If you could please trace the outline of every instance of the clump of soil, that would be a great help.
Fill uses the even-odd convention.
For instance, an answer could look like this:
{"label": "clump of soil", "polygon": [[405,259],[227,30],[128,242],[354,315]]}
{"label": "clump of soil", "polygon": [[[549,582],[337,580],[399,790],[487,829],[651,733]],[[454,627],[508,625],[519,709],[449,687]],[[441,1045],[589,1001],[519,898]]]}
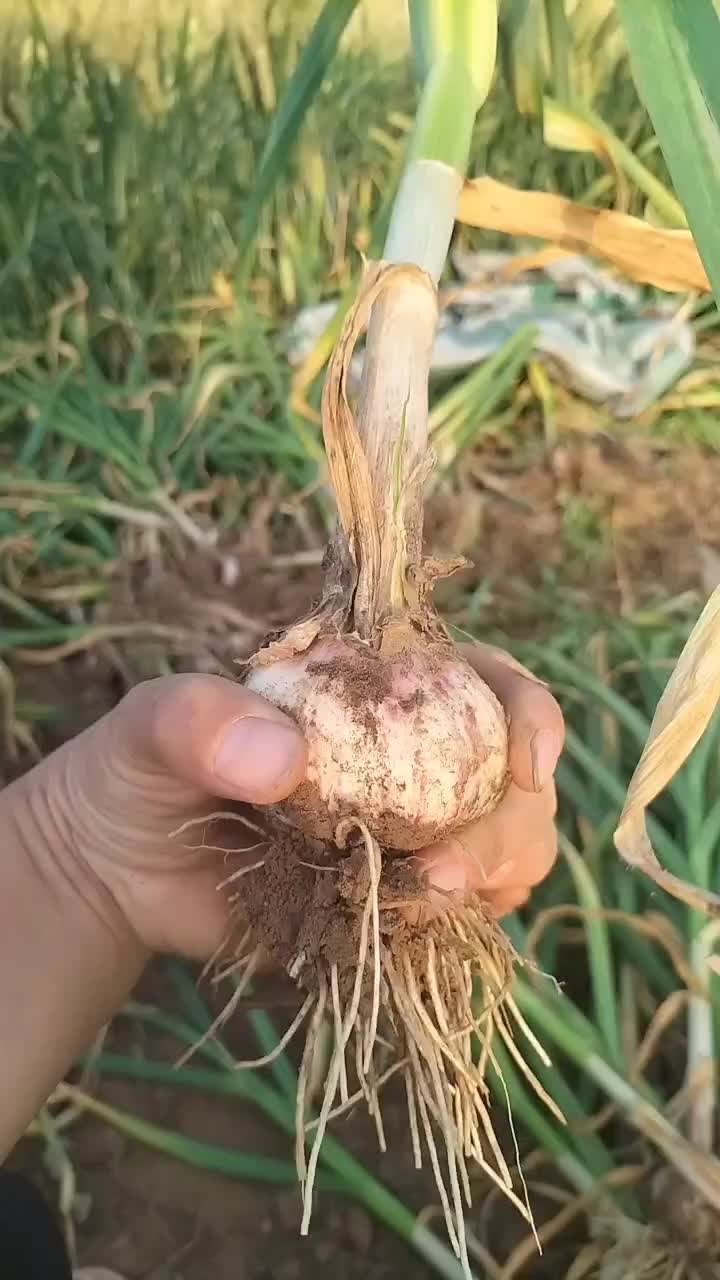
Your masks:
{"label": "clump of soil", "polygon": [[[278,966],[312,990],[318,965],[329,972],[336,967],[341,995],[348,1000],[356,977],[363,913],[372,884],[364,842],[356,842],[344,852],[328,842],[310,839],[280,822],[275,824],[263,865],[243,880],[242,913],[265,950]],[[411,929],[398,905],[426,898],[426,889],[409,858],[384,859],[379,886],[379,928],[381,947],[409,946]],[[361,996],[361,1013],[371,996],[371,972],[365,974]]]}

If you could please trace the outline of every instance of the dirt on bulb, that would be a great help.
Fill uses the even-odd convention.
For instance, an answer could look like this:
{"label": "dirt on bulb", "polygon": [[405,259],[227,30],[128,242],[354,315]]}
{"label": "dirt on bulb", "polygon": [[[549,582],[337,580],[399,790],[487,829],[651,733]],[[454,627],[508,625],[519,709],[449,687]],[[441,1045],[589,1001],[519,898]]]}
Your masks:
{"label": "dirt on bulb", "polygon": [[306,778],[277,811],[308,836],[332,840],[339,822],[359,818],[385,850],[411,851],[430,846],[453,830],[468,825],[496,806],[507,784],[507,722],[497,698],[446,637],[429,637],[409,624],[393,622],[374,643],[351,635],[319,635],[304,651],[287,653],[293,642],[291,636],[281,640],[279,654],[270,646],[251,661],[245,686],[284,710],[300,726],[309,749]]}

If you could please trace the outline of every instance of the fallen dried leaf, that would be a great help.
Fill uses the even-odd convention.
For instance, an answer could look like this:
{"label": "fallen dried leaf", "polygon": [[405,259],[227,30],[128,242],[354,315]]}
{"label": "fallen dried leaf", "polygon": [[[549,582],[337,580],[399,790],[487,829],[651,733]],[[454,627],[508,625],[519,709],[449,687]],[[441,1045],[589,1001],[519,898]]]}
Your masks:
{"label": "fallen dried leaf", "polygon": [[528,237],[551,241],[554,245],[580,253],[588,253],[609,261],[628,278],[671,292],[710,292],[709,282],[691,232],[656,228],[641,219],[613,211],[584,206],[559,195],[533,191],[522,191],[486,177],[466,182],[459,201],[458,221],[487,230],[502,232],[517,237]]}

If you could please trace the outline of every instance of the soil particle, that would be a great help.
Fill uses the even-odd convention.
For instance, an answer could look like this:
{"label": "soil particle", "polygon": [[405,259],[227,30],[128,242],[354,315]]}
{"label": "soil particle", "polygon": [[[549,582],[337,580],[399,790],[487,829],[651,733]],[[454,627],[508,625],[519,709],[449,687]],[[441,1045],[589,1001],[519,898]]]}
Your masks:
{"label": "soil particle", "polygon": [[[398,696],[395,690],[397,664],[382,657],[365,643],[353,641],[351,637],[343,637],[343,645],[355,651],[351,662],[346,655],[327,658],[319,658],[308,663],[308,673],[314,676],[325,676],[349,711],[364,720],[368,710],[387,703],[396,704],[399,712],[409,712],[424,705],[427,693],[421,688],[415,689],[412,693]],[[430,680],[443,668],[433,657],[427,646],[423,646],[423,661]]]}
{"label": "soil particle", "polygon": [[278,1280],[299,1280],[302,1273],[302,1268],[299,1259],[288,1259],[277,1271]]}
{"label": "soil particle", "polygon": [[418,688],[411,694],[405,697],[398,698],[398,705],[402,712],[409,712],[423,706],[426,700],[426,693],[422,688]]}
{"label": "soil particle", "polygon": [[351,663],[345,655],[327,658],[318,658],[308,663],[308,672],[315,676],[326,676],[329,682],[340,684],[348,706],[358,710],[368,705],[377,706],[386,700],[392,693],[393,672],[391,666],[380,659],[378,655],[365,644],[346,637],[343,642],[348,649],[354,650],[354,656]]}
{"label": "soil particle", "polygon": [[373,1236],[373,1224],[368,1214],[356,1206],[351,1206],[348,1212],[345,1224],[348,1237],[351,1244],[358,1252],[367,1253],[372,1244]]}
{"label": "soil particle", "polygon": [[334,697],[347,709],[347,713],[365,730],[371,743],[378,742],[377,707],[391,699],[393,688],[393,670],[365,645],[359,645],[351,663],[347,660],[347,656],[317,660],[308,664],[308,673],[325,680]]}

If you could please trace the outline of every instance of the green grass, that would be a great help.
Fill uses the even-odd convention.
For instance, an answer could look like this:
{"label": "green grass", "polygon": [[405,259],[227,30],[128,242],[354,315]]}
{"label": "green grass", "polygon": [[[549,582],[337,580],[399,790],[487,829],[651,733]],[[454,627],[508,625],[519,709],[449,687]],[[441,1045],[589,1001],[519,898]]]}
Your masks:
{"label": "green grass", "polygon": [[[140,321],[146,308],[161,310],[210,291],[215,271],[232,277],[247,247],[239,243],[239,232],[277,100],[298,52],[301,31],[290,20],[259,49],[230,27],[198,49],[187,25],[163,29],[147,43],[146,54],[131,65],[107,62],[92,46],[69,34],[52,39],[39,25],[32,36],[7,36],[0,65],[6,130],[0,155],[0,261],[0,313],[5,334],[45,333],[48,307],[74,293],[79,276],[89,291],[91,310],[109,307]],[[385,63],[372,49],[349,49],[336,61],[307,122],[299,147],[290,155],[258,240],[256,270],[249,292],[257,308],[272,315],[311,301],[346,282],[358,264],[353,246],[367,246],[398,171],[414,97],[406,64]],[[500,85],[475,131],[472,170],[582,198],[601,174],[596,159],[547,151],[538,125],[515,117]],[[651,134],[628,79],[618,77],[598,103],[599,111],[612,104],[612,117],[637,149]],[[664,180],[663,164],[655,149],[646,162]],[[632,206],[639,212],[643,197],[635,195]]]}
{"label": "green grass", "polygon": [[[247,36],[233,24],[199,35],[188,22],[150,33],[136,59],[51,24],[9,32],[0,59],[0,690],[20,746],[58,714],[44,694],[11,706],[16,651],[92,643],[99,615],[133,548],[169,549],[181,529],[184,549],[243,527],[265,485],[274,481],[282,498],[310,489],[304,510],[320,541],[330,515],[322,491],[319,431],[290,408],[290,372],[282,350],[283,324],[299,307],[351,289],[363,252],[380,243],[415,99],[408,70],[359,41],[343,47],[265,210],[253,245],[242,243],[243,218],[279,96],[299,53],[302,29],[289,19]],[[588,1178],[608,1178],[652,1145],[631,1115],[638,1098],[662,1111],[681,1085],[688,1051],[682,1023],[641,1068],[633,1065],[650,1017],[689,982],[683,964],[699,965],[699,922],[621,866],[611,846],[612,831],[659,693],[687,626],[688,600],[644,608],[631,620],[610,623],[592,605],[581,615],[563,574],[549,571],[537,598],[526,602],[551,627],[552,641],[512,647],[554,685],[565,707],[571,732],[559,773],[564,859],[526,917],[510,925],[521,948],[536,942],[539,969],[570,978],[561,994],[526,973],[518,989],[526,1016],[557,1058],[553,1071],[539,1073],[573,1122],[566,1132],[553,1128],[508,1062],[501,1066],[524,1137],[544,1145],[575,1191],[587,1190]],[[432,413],[442,472],[463,487],[462,466],[488,434],[519,462],[545,447],[541,414],[528,413],[524,376],[531,347],[523,333],[488,365],[435,394]],[[611,205],[615,182],[593,157],[555,152],[543,146],[541,123],[518,118],[500,82],[474,131],[472,168],[503,180]],[[701,884],[713,883],[720,814],[715,732],[655,809],[655,844],[668,866]],[[232,1073],[226,1051],[211,1045],[204,1066],[171,1074],[176,1085],[238,1096],[290,1132],[292,1076],[285,1058],[259,1080]],[[454,1265],[371,1176],[330,1142],[325,1149],[324,1182],[354,1194],[449,1276]],[[622,62],[594,101],[594,108],[663,184],[668,176]],[[238,1177],[291,1178],[288,1162],[260,1162],[250,1153],[183,1145],[182,1138],[106,1111],[105,1118],[162,1150]],[[565,507],[563,542],[572,564],[592,574],[607,535],[594,511],[578,498]],[[657,425],[670,438],[719,448],[713,409],[680,405]],[[493,617],[492,588],[482,579],[467,590],[452,612],[471,632]],[[98,1069],[143,1080],[171,1078],[165,1061],[104,1057]],[[717,983],[713,978],[708,999],[695,1002],[696,1024],[720,1032]],[[712,375],[715,313],[702,306],[698,320],[707,370]],[[185,1006],[179,1041],[202,1031],[206,1011]],[[591,1135],[586,1123],[609,1098],[618,1108],[609,1127]],[[569,905],[583,929],[580,942],[559,912]],[[132,1015],[168,1029],[166,1010]],[[617,1206],[631,1216],[638,1208],[631,1192],[618,1195]],[[256,1018],[255,1029],[266,1052],[272,1031]],[[631,189],[629,208],[641,214],[645,197]],[[664,932],[652,933],[652,913],[662,915]]]}
{"label": "green grass", "polygon": [[[665,617],[630,623],[608,621],[580,651],[574,628],[557,634],[552,647],[527,646],[525,657],[559,694],[568,722],[568,746],[559,767],[561,858],[559,868],[536,895],[530,916],[510,926],[518,947],[530,951],[540,973],[560,975],[560,989],[532,975],[519,981],[517,997],[535,1032],[553,1053],[554,1069],[542,1079],[571,1119],[567,1132],[552,1135],[552,1155],[580,1196],[587,1191],[587,1170],[620,1186],[623,1166],[649,1158],[653,1164],[671,1164],[690,1183],[708,1175],[716,1190],[704,1193],[716,1204],[718,1170],[713,1155],[713,1123],[702,1120],[706,1107],[713,1115],[717,1085],[717,1038],[720,1031],[720,985],[705,963],[716,928],[696,913],[658,893],[651,881],[621,865],[611,841],[628,777],[647,736],[652,716],[674,659],[687,636],[688,624]],[[662,862],[692,883],[707,887],[717,882],[720,829],[719,722],[716,718],[704,742],[652,811],[652,836]],[[511,1071],[511,1092],[529,1128],[546,1148],[542,1114]],[[649,1207],[626,1190],[637,1180],[630,1174],[625,1190],[613,1193],[614,1209],[645,1223]],[[691,1078],[697,1089],[681,1122],[670,1100],[679,1099]],[[590,1123],[610,1103],[613,1108],[602,1127]],[[709,1075],[698,1084],[706,1054]],[[683,1135],[690,1132],[697,1146],[686,1147]]]}
{"label": "green grass", "polygon": [[[262,42],[229,25],[201,42],[188,22],[149,32],[136,59],[103,57],[92,41],[66,32],[53,35],[36,19],[30,32],[10,28],[0,58],[4,130],[0,152],[0,477],[0,540],[18,554],[23,582],[50,572],[81,579],[81,591],[119,556],[126,509],[135,525],[169,527],[168,504],[227,476],[223,495],[211,504],[210,519],[233,526],[243,517],[245,483],[279,472],[290,489],[306,488],[318,476],[319,432],[288,409],[290,371],[282,356],[282,325],[296,309],[351,287],[360,267],[360,251],[379,244],[411,117],[413,92],[406,64],[387,62],[370,46],[349,45],[334,64],[261,219],[248,278],[248,246],[241,242],[243,217],[277,102],[300,49],[301,26],[293,19],[272,23]],[[474,133],[472,168],[508,180],[585,197],[602,175],[596,159],[547,150],[540,125],[517,117],[500,82]],[[521,355],[469,377],[434,406],[450,461],[507,407],[526,363]],[[597,106],[610,109],[622,136],[638,148],[652,135],[627,78],[618,73]],[[665,175],[656,149],[645,160],[662,179]],[[48,487],[42,494],[18,491],[40,479]],[[50,607],[53,624],[66,625],[66,615]],[[605,184],[597,199],[612,201],[612,184]]]}

